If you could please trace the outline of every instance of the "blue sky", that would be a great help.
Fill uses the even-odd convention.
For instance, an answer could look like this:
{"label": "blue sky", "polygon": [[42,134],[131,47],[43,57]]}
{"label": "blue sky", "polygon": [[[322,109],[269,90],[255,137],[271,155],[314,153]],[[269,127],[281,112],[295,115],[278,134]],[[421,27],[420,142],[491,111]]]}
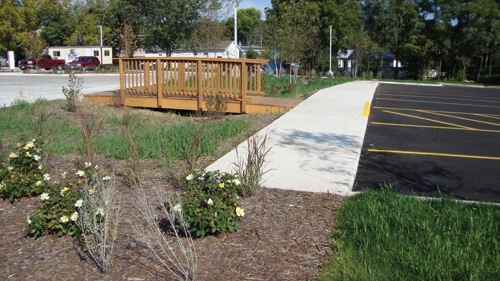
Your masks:
{"label": "blue sky", "polygon": [[265,18],[265,8],[268,7],[270,8],[271,6],[271,0],[242,0],[238,8],[242,9],[247,8],[254,7],[262,11],[263,18]]}

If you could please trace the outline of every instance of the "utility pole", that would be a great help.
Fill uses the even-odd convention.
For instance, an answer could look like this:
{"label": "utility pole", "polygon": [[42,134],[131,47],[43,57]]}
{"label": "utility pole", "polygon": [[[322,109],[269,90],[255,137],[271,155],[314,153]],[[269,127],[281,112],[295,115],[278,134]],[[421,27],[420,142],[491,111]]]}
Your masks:
{"label": "utility pole", "polygon": [[237,34],[237,0],[235,0],[234,3],[234,41],[236,45],[236,50],[237,54],[236,55],[238,59],[239,57],[238,47]]}
{"label": "utility pole", "polygon": [[333,75],[332,68],[332,27],[331,25],[329,26],[330,30],[330,53],[329,70],[328,75],[334,76]]}

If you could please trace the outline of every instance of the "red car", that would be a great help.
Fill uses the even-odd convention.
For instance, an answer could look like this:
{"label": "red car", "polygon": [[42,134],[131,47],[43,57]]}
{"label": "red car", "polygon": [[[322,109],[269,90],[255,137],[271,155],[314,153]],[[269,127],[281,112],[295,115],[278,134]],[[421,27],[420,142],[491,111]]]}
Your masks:
{"label": "red car", "polygon": [[[65,61],[63,60],[58,60],[54,59],[49,55],[43,55],[41,59],[39,60],[38,61],[38,67],[41,68],[50,69],[55,67],[58,71],[63,69],[65,65]],[[33,59],[34,58],[30,58],[28,59],[20,60],[18,64],[21,70],[30,69],[36,69],[37,67],[37,60]]]}
{"label": "red car", "polygon": [[71,69],[80,69],[84,71],[92,69],[94,70],[100,66],[100,62],[98,58],[94,56],[82,56],[67,64],[67,66]]}

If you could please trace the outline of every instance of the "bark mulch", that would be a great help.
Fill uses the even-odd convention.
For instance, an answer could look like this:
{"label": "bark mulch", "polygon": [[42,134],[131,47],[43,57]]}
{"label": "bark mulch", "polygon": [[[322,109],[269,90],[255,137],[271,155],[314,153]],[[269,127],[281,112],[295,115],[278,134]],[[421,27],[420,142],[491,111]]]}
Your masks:
{"label": "bark mulch", "polygon": [[[197,280],[312,280],[319,274],[321,266],[331,252],[329,245],[331,231],[335,225],[335,213],[341,206],[343,198],[338,195],[301,192],[273,189],[265,189],[254,197],[242,198],[241,204],[246,213],[240,223],[240,231],[195,239],[198,261]],[[166,271],[138,241],[130,224],[135,210],[133,191],[121,181],[117,180],[122,199],[123,216],[118,239],[115,245],[113,261],[106,273],[101,273],[83,250],[79,242],[69,237],[45,236],[35,239],[26,236],[23,231],[26,226],[26,215],[35,212],[39,198],[26,198],[11,204],[7,201],[0,201],[0,280],[143,280],[172,279]],[[174,190],[169,183],[164,183],[165,188]]]}

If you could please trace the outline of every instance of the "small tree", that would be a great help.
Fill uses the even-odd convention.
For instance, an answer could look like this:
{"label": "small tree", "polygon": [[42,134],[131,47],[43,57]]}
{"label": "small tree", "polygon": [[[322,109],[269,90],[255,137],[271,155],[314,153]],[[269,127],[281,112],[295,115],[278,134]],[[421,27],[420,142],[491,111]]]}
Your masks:
{"label": "small tree", "polygon": [[39,64],[38,66],[38,61],[40,60],[43,55],[44,50],[47,48],[48,44],[42,41],[36,33],[32,32],[28,35],[28,36],[27,40],[23,43],[23,48],[27,55],[30,57],[34,58],[36,61],[36,67],[38,70]]}
{"label": "small tree", "polygon": [[136,49],[136,43],[135,45],[136,36],[133,30],[131,25],[124,23],[124,24],[120,26],[119,31],[120,34],[119,39],[121,51],[125,51],[126,56],[129,57],[133,57],[133,55]]}

